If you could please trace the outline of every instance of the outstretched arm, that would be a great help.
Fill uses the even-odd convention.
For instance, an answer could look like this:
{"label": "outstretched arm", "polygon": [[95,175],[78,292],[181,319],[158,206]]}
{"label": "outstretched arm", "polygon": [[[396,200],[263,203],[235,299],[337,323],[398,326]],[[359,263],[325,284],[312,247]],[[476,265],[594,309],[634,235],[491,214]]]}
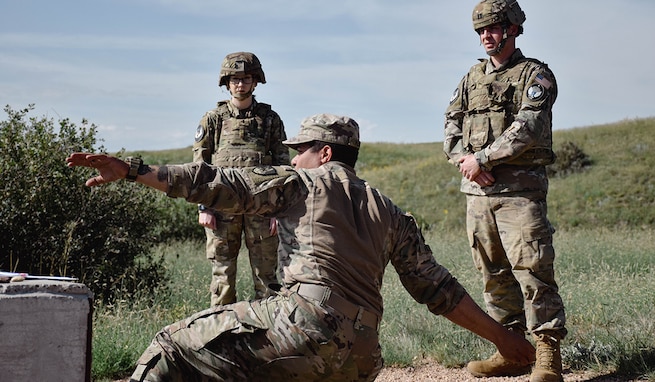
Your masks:
{"label": "outstretched arm", "polygon": [[[121,159],[111,156],[103,154],[83,153],[74,153],[66,158],[66,162],[69,167],[81,166],[94,168],[100,171],[98,175],[87,180],[85,184],[90,187],[92,187],[107,183],[114,182],[125,178],[129,170],[129,165]],[[168,188],[168,176],[166,167],[154,166],[147,166],[148,170],[145,174],[137,176],[136,182],[138,182],[161,191],[166,192]]]}
{"label": "outstretched arm", "polygon": [[454,323],[494,343],[498,350],[505,358],[521,364],[526,364],[533,363],[535,359],[535,350],[531,343],[519,335],[508,330],[485,313],[472,299],[467,293],[455,308],[450,312],[443,315],[448,319]]}

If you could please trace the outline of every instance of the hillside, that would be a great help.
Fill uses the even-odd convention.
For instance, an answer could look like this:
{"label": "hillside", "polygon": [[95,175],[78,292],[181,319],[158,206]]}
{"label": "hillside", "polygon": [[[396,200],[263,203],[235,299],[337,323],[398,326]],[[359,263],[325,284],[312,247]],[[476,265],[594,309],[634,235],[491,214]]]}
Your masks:
{"label": "hillside", "polygon": [[[655,223],[655,188],[650,179],[655,163],[655,156],[651,152],[655,147],[655,117],[621,121],[617,123],[554,131],[554,148],[556,152],[567,144],[572,143],[588,156],[591,163],[584,171],[560,177],[552,176],[549,198],[549,217],[558,230],[578,227],[617,226],[652,227]],[[441,142],[415,144],[363,143],[357,168],[359,174],[390,197],[399,205],[414,214],[422,227],[446,230],[463,228],[465,215],[464,197],[459,191],[460,175],[454,168],[446,162]],[[192,160],[191,147],[179,149],[130,153],[142,155],[147,163],[180,163]]]}
{"label": "hillside", "polygon": [[[650,179],[655,163],[655,155],[651,154],[655,146],[655,118],[622,121],[617,123],[558,131],[554,132],[554,148],[556,152],[570,142],[581,149],[589,158],[591,165],[581,172],[561,177],[550,177],[549,216],[554,225],[560,229],[579,227],[616,226],[651,227],[655,224],[655,187]],[[459,191],[460,174],[444,160],[441,143],[410,145],[371,144],[363,146],[361,175],[394,199],[396,203],[413,212],[423,222],[443,229],[464,224],[465,198]],[[378,166],[374,162],[380,158],[385,158]]]}

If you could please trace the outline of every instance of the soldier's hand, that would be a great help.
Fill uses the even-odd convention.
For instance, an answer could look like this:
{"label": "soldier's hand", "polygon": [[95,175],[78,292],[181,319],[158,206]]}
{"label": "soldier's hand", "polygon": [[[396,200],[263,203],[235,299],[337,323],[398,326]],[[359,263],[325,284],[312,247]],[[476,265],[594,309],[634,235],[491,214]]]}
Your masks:
{"label": "soldier's hand", "polygon": [[481,173],[473,180],[477,183],[482,187],[485,187],[493,185],[495,181],[495,179],[491,173],[483,170],[483,171],[479,172]]}
{"label": "soldier's hand", "polygon": [[99,171],[99,175],[88,179],[85,184],[90,187],[97,186],[102,184],[116,181],[125,178],[129,170],[129,165],[121,159],[104,154],[82,153],[72,153],[66,160],[67,166],[72,167],[79,166],[95,168]]}
{"label": "soldier's hand", "polygon": [[199,214],[199,218],[198,220],[200,225],[207,228],[214,230],[216,229],[216,218],[213,213],[212,213],[208,211],[200,211]]}
{"label": "soldier's hand", "polygon": [[502,342],[496,344],[498,350],[504,358],[523,365],[534,363],[536,356],[534,346],[522,336],[514,332],[507,330],[507,335]]}
{"label": "soldier's hand", "polygon": [[459,171],[464,177],[470,181],[474,181],[482,171],[478,163],[476,158],[471,154],[459,158]]}

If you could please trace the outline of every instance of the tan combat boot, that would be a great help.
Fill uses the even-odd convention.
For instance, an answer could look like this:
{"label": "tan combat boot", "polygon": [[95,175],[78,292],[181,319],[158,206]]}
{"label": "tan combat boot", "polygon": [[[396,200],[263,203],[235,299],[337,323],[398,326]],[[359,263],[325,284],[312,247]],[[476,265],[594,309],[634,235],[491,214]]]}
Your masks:
{"label": "tan combat boot", "polygon": [[504,358],[499,352],[495,352],[490,358],[480,361],[472,361],[467,364],[467,369],[474,377],[490,377],[517,376],[528,374],[531,370],[531,364],[523,364],[515,363]]}
{"label": "tan combat boot", "polygon": [[542,333],[534,336],[536,343],[536,362],[530,378],[530,382],[563,382],[562,371],[562,363],[560,347],[560,338],[556,335]]}

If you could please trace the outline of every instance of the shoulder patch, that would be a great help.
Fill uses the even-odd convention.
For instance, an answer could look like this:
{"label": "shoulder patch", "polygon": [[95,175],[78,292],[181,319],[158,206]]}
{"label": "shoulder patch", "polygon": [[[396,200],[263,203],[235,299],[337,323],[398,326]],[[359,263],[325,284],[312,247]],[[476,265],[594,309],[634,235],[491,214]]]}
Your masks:
{"label": "shoulder patch", "polygon": [[531,100],[535,101],[540,99],[544,96],[545,92],[544,88],[541,84],[537,83],[536,83],[532,85],[527,89],[527,97]]}
{"label": "shoulder patch", "polygon": [[198,125],[195,135],[195,142],[198,142],[203,139],[203,138],[205,134],[204,128],[200,125]]}
{"label": "shoulder patch", "polygon": [[552,85],[551,81],[548,80],[545,76],[540,73],[535,77],[535,81],[541,85],[546,89],[549,89]]}
{"label": "shoulder patch", "polygon": [[253,173],[262,176],[268,176],[277,175],[277,172],[274,167],[267,165],[263,165],[265,166],[257,166],[253,169]]}
{"label": "shoulder patch", "polygon": [[[284,183],[284,179],[290,175],[283,167],[277,166],[264,165],[248,168],[244,168],[245,173],[254,185],[255,187],[260,188],[262,185],[267,184],[267,186],[272,186],[278,182],[274,181],[276,179],[281,179],[280,182]],[[273,181],[272,183],[269,182]]]}
{"label": "shoulder patch", "polygon": [[450,98],[450,104],[452,104],[459,96],[459,88],[456,88],[452,94]]}

